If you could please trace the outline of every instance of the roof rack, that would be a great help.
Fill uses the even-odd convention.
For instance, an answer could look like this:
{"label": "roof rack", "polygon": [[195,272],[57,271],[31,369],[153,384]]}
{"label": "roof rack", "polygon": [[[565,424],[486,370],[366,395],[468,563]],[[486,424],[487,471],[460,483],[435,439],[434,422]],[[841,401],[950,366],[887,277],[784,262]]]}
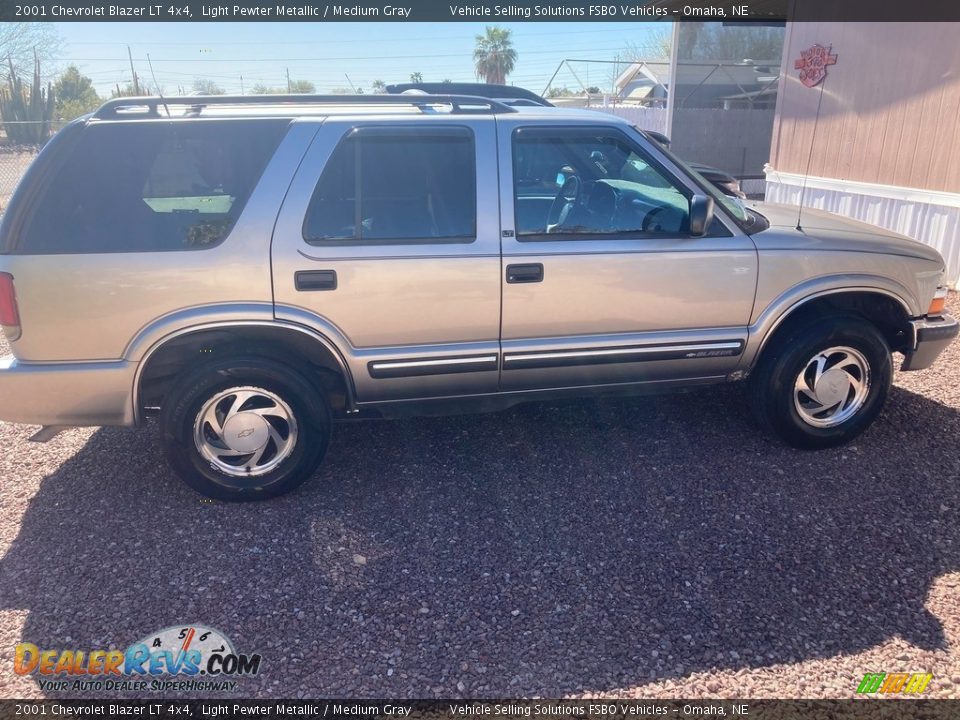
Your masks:
{"label": "roof rack", "polygon": [[433,95],[439,95],[452,94],[486,98],[512,105],[521,104],[532,105],[549,107],[553,107],[553,104],[531,91],[521,87],[486,83],[420,82],[422,83],[402,83],[387,85],[385,89],[389,94],[400,94],[418,91]]}
{"label": "roof rack", "polygon": [[248,106],[261,105],[298,107],[334,105],[343,106],[402,106],[415,107],[422,110],[439,105],[448,105],[454,114],[492,114],[517,112],[514,108],[493,99],[466,95],[400,95],[392,94],[349,95],[279,95],[264,94],[236,96],[223,95],[205,96],[181,96],[162,98],[156,96],[115,98],[104,103],[92,116],[98,119],[136,119],[146,117],[165,117],[168,113],[161,114],[161,107],[175,106],[188,108],[185,112],[195,116],[204,108],[212,106]]}

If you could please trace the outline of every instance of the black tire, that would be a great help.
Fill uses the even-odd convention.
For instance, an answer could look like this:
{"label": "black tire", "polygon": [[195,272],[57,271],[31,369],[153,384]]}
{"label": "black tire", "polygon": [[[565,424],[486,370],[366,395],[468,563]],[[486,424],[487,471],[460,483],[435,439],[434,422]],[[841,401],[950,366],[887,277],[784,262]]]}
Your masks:
{"label": "black tire", "polygon": [[[271,359],[241,356],[209,363],[187,373],[177,381],[164,399],[160,419],[163,446],[170,465],[191,488],[208,497],[228,501],[262,500],[290,492],[311,477],[325,454],[331,431],[331,411],[323,395],[298,370]],[[226,461],[204,457],[200,445],[211,446],[195,439],[197,431],[209,438],[211,432],[209,424],[198,431],[195,426],[201,412],[209,410],[218,418],[228,416],[216,408],[231,406],[238,396],[227,394],[217,407],[208,408],[213,399],[234,388],[251,388],[254,396],[238,408],[242,410],[272,396],[279,400],[277,414],[268,418],[276,434],[264,425],[253,429],[242,429],[237,438],[253,434],[252,443],[266,431],[268,439],[264,445],[264,457],[277,464],[267,470],[268,464],[245,472],[241,468],[231,471],[254,473],[245,475],[231,475]],[[212,434],[215,439],[226,438],[228,426],[225,419],[220,434]],[[249,413],[244,413],[250,422],[259,422]],[[292,423],[282,420],[288,415],[292,416]],[[283,452],[277,442],[283,442]]]}
{"label": "black tire", "polygon": [[[862,433],[875,419],[882,409],[892,383],[892,363],[890,346],[876,327],[867,320],[855,316],[837,315],[825,317],[784,329],[775,336],[764,350],[757,367],[748,380],[751,403],[760,425],[771,430],[791,446],[804,449],[820,449],[833,447],[847,443]],[[795,382],[810,361],[822,352],[839,347],[852,348],[865,360],[869,370],[869,382],[865,397],[850,416],[831,427],[815,427],[802,417],[795,401]],[[815,410],[818,404],[811,403]]]}

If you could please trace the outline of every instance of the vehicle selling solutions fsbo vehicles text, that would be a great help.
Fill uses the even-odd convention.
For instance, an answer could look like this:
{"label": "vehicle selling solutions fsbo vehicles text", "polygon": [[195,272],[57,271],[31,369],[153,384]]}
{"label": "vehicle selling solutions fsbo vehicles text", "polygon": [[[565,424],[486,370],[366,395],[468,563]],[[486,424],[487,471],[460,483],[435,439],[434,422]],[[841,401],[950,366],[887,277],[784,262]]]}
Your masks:
{"label": "vehicle selling solutions fsbo vehicles text", "polygon": [[495,5],[491,6],[457,5],[449,5],[450,14],[455,17],[502,18],[517,18],[530,19],[536,17],[614,17],[618,16],[627,18],[654,17],[662,17],[668,14],[667,8],[644,5],[629,5],[598,4],[585,7],[558,7],[547,5]]}

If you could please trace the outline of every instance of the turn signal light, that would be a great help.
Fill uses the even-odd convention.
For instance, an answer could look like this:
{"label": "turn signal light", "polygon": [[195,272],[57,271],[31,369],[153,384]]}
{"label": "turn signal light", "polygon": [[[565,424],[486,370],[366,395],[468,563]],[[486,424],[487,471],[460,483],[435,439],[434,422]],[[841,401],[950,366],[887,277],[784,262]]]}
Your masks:
{"label": "turn signal light", "polygon": [[945,304],[948,291],[946,287],[939,287],[936,292],[932,300],[927,313],[928,316],[937,316],[942,315],[945,309]]}

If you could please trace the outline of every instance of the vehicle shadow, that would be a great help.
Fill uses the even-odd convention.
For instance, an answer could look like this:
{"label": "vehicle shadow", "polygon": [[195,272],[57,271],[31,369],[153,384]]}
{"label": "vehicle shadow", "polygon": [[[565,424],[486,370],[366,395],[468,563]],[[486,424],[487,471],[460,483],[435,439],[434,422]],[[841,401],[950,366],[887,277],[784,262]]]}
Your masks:
{"label": "vehicle shadow", "polygon": [[749,668],[859,652],[896,635],[927,650],[946,647],[942,624],[923,606],[933,580],[960,567],[956,510],[960,505],[956,444],[960,431],[959,411],[896,387],[882,419],[852,447],[816,453],[793,451],[757,432],[736,389],[718,388],[680,396],[530,405],[491,415],[343,424],[338,427],[325,466],[311,483],[290,496],[263,503],[235,505],[202,502],[165,468],[154,433],[100,429],[83,449],[43,481],[22,522],[20,533],[0,564],[0,608],[29,611],[21,639],[49,649],[122,647],[160,628],[194,622],[224,631],[240,652],[262,652],[262,673],[239,681],[235,696],[427,697],[598,694],[711,668]]}

